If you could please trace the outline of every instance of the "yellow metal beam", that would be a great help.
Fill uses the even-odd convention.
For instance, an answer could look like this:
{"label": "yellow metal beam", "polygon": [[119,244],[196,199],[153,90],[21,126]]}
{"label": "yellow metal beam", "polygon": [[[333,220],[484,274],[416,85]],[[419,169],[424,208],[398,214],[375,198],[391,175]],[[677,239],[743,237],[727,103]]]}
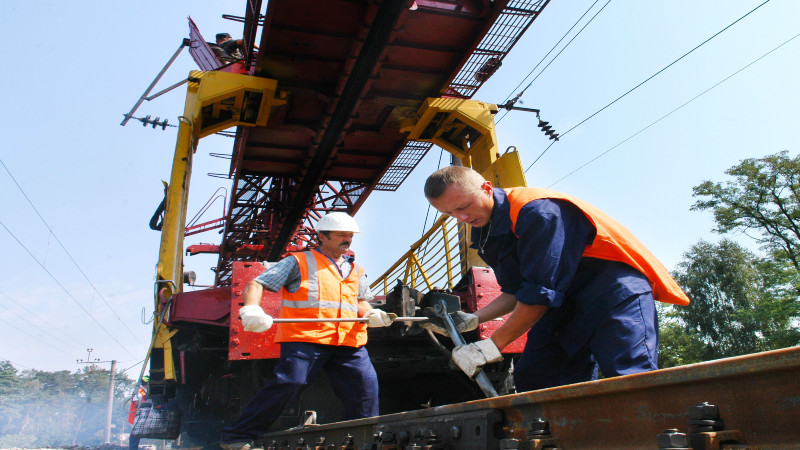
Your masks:
{"label": "yellow metal beam", "polygon": [[[166,188],[166,203],[158,258],[155,303],[156,316],[167,317],[168,312],[161,309],[168,308],[173,295],[182,291],[183,271],[183,244],[193,157],[200,139],[211,134],[235,126],[265,126],[272,107],[286,102],[281,98],[276,97],[277,84],[275,80],[225,72],[208,72],[194,71],[190,73],[184,112],[180,119],[178,134],[169,184]],[[170,333],[164,324],[154,324],[152,348],[164,349],[165,380],[174,380],[174,364],[172,360],[170,338],[175,333]],[[160,295],[166,300],[161,302]]]}
{"label": "yellow metal beam", "polygon": [[[510,149],[501,155],[498,149],[495,130],[494,115],[499,111],[496,105],[475,100],[444,98],[430,98],[425,101],[416,114],[403,121],[400,132],[407,132],[409,139],[436,144],[451,153],[466,166],[471,167],[480,173],[496,187],[527,186],[518,152]],[[468,248],[469,227],[459,225],[454,229],[448,228],[447,219],[443,217],[396,263],[372,284],[373,288],[383,287],[384,291],[390,288],[389,280],[402,275],[404,283],[415,287],[419,276],[430,287],[440,279],[428,274],[444,272],[448,285],[452,287],[454,262],[458,260],[461,277],[471,266],[486,266],[474,250]],[[435,252],[419,252],[419,248],[436,248],[442,241],[445,255],[444,265]],[[455,246],[450,244],[451,229],[458,234],[458,239],[454,239]],[[405,267],[405,273],[398,273],[398,267]]]}
{"label": "yellow metal beam", "polygon": [[499,109],[493,104],[471,100],[447,98],[428,98],[416,114],[401,124],[400,131],[409,133],[409,139],[433,143],[443,148],[460,159],[465,166],[472,167],[481,172],[486,167],[490,166],[497,158],[497,142],[494,125],[494,115]]}

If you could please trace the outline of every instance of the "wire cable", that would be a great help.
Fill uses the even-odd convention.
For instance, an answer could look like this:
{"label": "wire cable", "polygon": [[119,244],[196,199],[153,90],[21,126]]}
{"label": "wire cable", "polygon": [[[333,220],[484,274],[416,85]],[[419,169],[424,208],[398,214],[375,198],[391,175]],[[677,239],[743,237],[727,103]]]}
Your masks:
{"label": "wire cable", "polygon": [[[49,335],[53,338],[53,343],[57,343],[70,346],[74,350],[82,351],[83,349],[88,347],[86,344],[82,343],[68,333],[62,331],[59,327],[55,326],[38,316],[23,305],[15,300],[7,294],[0,290],[0,295],[6,298],[30,315],[44,323],[49,329],[38,326],[19,313],[14,311],[7,306],[0,304],[10,312],[22,320],[26,322],[33,328],[35,328]],[[61,332],[62,336],[57,336],[49,330],[56,330]],[[71,340],[75,343],[71,345],[66,340]],[[74,344],[81,346],[77,348]]]}
{"label": "wire cable", "polygon": [[4,319],[0,319],[0,322],[4,322],[7,326],[16,329],[20,333],[24,334],[35,340],[42,342],[49,349],[55,350],[69,356],[73,356],[66,350],[60,348],[52,342],[47,341],[14,324],[14,323]]}
{"label": "wire cable", "polygon": [[145,360],[139,360],[139,361],[132,365],[118,372],[126,372],[131,369],[143,363],[144,363]]}
{"label": "wire cable", "polygon": [[[652,75],[592,114],[565,132],[560,134],[560,139],[569,133],[597,115],[615,103],[657,76],[662,73],[667,69],[675,64],[736,24],[771,0],[765,0],[765,1],[719,31],[681,56]],[[550,149],[555,141],[543,151],[525,171],[525,173]]]}
{"label": "wire cable", "polygon": [[[588,13],[594,6],[600,0],[596,0],[578,19],[551,48],[547,53],[522,80],[512,90],[510,94],[504,99],[503,103],[511,99],[511,97],[527,79],[544,61],[577,25]],[[519,94],[520,96],[530,85],[530,84]]]}
{"label": "wire cable", "polygon": [[32,253],[5,225],[1,220],[0,224],[11,236],[29,255],[58,285],[90,318],[124,350],[130,355],[135,356],[131,352],[110,333],[67,289]]}
{"label": "wire cable", "polygon": [[144,345],[127,325],[125,321],[121,319],[117,313],[86,274],[62,243],[58,237],[53,231],[49,225],[44,219],[36,207],[27,195],[11,172],[0,158],[0,163],[6,171],[23,196],[56,241],[74,265],[85,279],[91,286],[94,291],[128,331],[140,344]]}
{"label": "wire cable", "polygon": [[557,180],[548,186],[549,188],[577,172],[623,144],[671,115],[720,85],[732,78],[790,42],[800,36],[800,32],[789,39],[739,69],[733,73],[682,104],[618,143]]}
{"label": "wire cable", "polygon": [[[606,3],[576,34],[547,64],[531,81],[523,90],[518,93],[512,103],[514,103],[521,98],[524,93],[560,55],[574,41],[611,1],[609,0]],[[596,0],[570,28],[548,52],[511,92],[502,103],[505,104],[510,100],[511,96],[553,51],[591,10],[599,0]],[[505,109],[503,115],[495,123],[499,123],[510,111]]]}
{"label": "wire cable", "polygon": [[2,356],[0,356],[0,361],[5,361],[7,362],[13,366],[17,366],[21,367],[25,369],[32,370],[36,370],[31,367],[30,367],[17,363],[14,362],[9,359]]}

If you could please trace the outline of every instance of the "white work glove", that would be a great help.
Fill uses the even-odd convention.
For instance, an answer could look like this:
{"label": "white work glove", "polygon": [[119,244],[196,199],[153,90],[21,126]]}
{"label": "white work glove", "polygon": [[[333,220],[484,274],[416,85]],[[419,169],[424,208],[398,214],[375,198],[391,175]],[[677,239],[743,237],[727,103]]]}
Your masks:
{"label": "white work glove", "polygon": [[392,325],[392,320],[385,311],[378,309],[373,309],[366,313],[364,317],[368,319],[368,327],[386,327]]}
{"label": "white work glove", "polygon": [[503,359],[502,355],[491,339],[487,339],[476,342],[455,347],[452,351],[452,359],[455,364],[471,378],[478,372],[479,368],[488,363],[498,362]]}
{"label": "white work glove", "polygon": [[[479,324],[479,319],[477,315],[460,311],[450,315],[458,331],[462,333],[468,331],[475,330]],[[429,320],[419,322],[418,325],[423,328],[427,329],[444,336],[450,336],[441,318],[435,315],[434,311],[426,311],[430,308],[426,308],[425,315],[428,316]]]}
{"label": "white work glove", "polygon": [[256,305],[246,305],[241,307],[239,311],[240,317],[245,331],[255,332],[259,333],[267,331],[273,325],[273,318],[264,312],[260,306]]}

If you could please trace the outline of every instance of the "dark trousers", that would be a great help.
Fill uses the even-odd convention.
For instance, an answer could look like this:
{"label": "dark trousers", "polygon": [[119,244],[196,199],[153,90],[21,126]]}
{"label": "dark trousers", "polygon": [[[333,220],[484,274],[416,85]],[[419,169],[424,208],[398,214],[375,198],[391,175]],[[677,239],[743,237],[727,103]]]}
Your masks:
{"label": "dark trousers", "polygon": [[658,351],[658,334],[657,315],[652,294],[648,292],[627,299],[612,309],[605,318],[600,318],[597,327],[587,342],[574,353],[569,355],[555,340],[544,345],[529,340],[514,369],[514,379],[517,392],[528,391],[598,379],[598,367],[606,377],[644,372],[657,369]]}
{"label": "dark trousers", "polygon": [[378,385],[377,376],[366,349],[362,347],[358,348],[297,342],[281,343],[281,352],[280,361],[274,372],[274,378],[258,392],[246,406],[235,424],[224,429],[221,435],[221,443],[254,440],[264,434],[285,409],[289,403],[315,381],[325,369],[336,395],[344,402],[344,420],[375,416],[379,414],[378,403]]}

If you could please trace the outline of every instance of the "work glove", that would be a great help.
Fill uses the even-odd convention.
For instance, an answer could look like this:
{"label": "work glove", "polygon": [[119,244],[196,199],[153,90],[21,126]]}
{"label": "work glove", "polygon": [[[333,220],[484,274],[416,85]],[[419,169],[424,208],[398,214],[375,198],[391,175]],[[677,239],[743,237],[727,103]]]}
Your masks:
{"label": "work glove", "polygon": [[451,354],[453,362],[465,373],[472,378],[484,364],[502,361],[503,357],[499,350],[491,339],[485,339],[477,342],[458,346],[453,349]]}
{"label": "work glove", "polygon": [[245,331],[255,332],[259,333],[267,331],[273,325],[273,318],[264,312],[260,306],[256,305],[246,305],[241,307],[239,311],[240,317]]}
{"label": "work glove", "polygon": [[[462,333],[467,331],[471,331],[477,328],[479,324],[479,319],[477,315],[459,311],[450,315],[458,331]],[[443,320],[437,316],[433,308],[424,308],[423,313],[428,317],[428,321],[422,321],[417,324],[421,327],[427,329],[444,336],[449,336]]]}
{"label": "work glove", "polygon": [[366,313],[364,317],[368,319],[368,327],[386,327],[392,325],[392,320],[385,311],[378,309],[373,309]]}

